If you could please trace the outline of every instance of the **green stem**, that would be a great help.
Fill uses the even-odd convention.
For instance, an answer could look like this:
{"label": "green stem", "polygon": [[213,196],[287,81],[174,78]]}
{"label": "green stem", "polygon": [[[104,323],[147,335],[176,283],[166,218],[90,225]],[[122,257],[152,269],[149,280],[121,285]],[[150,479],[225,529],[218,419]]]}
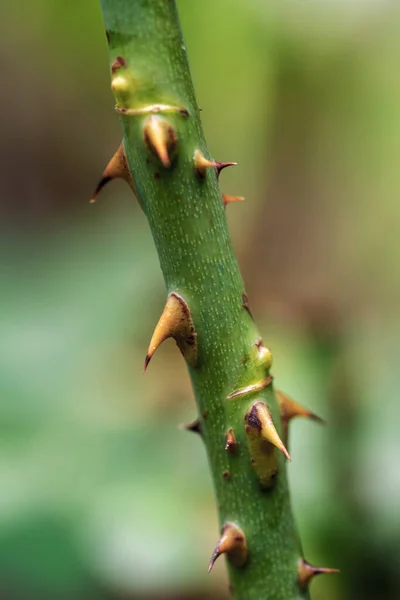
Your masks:
{"label": "green stem", "polygon": [[[174,0],[101,0],[113,69],[114,90],[118,104],[129,111],[121,114],[125,151],[137,194],[152,231],[168,293],[177,292],[189,308],[197,337],[197,358],[189,368],[198,407],[202,432],[208,455],[214,483],[221,527],[227,522],[234,522],[243,530],[247,542],[248,556],[243,566],[235,566],[235,559],[227,561],[234,599],[239,600],[297,600],[309,598],[308,591],[300,586],[297,572],[301,549],[291,513],[284,454],[271,446],[264,457],[259,424],[251,422],[246,435],[245,417],[256,400],[264,402],[269,408],[277,430],[281,431],[278,405],[268,375],[268,354],[260,346],[259,333],[245,304],[245,289],[228,233],[224,205],[218,185],[216,169],[207,168],[203,177],[195,169],[193,157],[197,148],[209,158],[190,75],[187,57]],[[186,109],[189,115],[163,107],[159,113],[177,138],[177,145],[166,138],[172,164],[165,166],[145,142],[144,129],[149,117],[143,109],[148,106],[161,105]],[[274,461],[278,471],[270,486],[262,486],[254,462],[252,442],[260,445],[259,469],[263,470],[263,461]],[[265,381],[264,388],[226,399],[234,391],[261,381]],[[234,453],[225,449],[226,434],[231,427],[238,443]],[[217,538],[210,545],[210,555]]]}

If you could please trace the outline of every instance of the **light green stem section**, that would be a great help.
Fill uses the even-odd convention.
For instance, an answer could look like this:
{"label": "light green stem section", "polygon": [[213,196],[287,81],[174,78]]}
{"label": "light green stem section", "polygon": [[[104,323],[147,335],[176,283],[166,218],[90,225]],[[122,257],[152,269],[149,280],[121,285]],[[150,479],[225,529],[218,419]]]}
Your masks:
{"label": "light green stem section", "polygon": [[[284,455],[277,451],[279,471],[273,490],[262,491],[252,466],[246,437],[244,418],[254,400],[263,400],[270,408],[275,425],[280,432],[279,410],[271,385],[260,392],[228,400],[227,396],[235,390],[259,380],[262,374],[256,346],[259,334],[250,314],[243,306],[244,286],[229,236],[222,199],[214,169],[208,169],[205,178],[199,177],[192,161],[197,147],[209,158],[189,71],[186,49],[182,37],[174,0],[101,0],[110,51],[110,63],[119,56],[124,58],[132,78],[134,91],[129,98],[129,107],[138,109],[153,103],[184,107],[189,111],[189,119],[178,113],[168,112],[164,114],[178,135],[177,157],[170,168],[165,169],[146,147],[143,137],[144,115],[121,116],[127,157],[141,204],[151,228],[168,292],[175,291],[185,299],[190,309],[198,340],[198,363],[189,370],[195,394],[214,483],[221,526],[227,521],[235,521],[244,530],[249,550],[247,563],[241,568],[227,564],[235,600],[297,600],[309,598],[308,592],[300,589],[297,576],[297,564],[301,551],[291,512]],[[232,426],[238,442],[238,451],[233,455],[225,450],[225,434]],[[217,531],[215,540],[210,540],[210,555],[219,538]],[[148,369],[157,369],[155,363]]]}

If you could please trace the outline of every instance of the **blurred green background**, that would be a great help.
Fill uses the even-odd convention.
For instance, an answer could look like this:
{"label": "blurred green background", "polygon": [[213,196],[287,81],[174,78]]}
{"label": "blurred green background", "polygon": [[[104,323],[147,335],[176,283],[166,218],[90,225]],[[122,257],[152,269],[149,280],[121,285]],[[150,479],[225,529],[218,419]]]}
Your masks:
{"label": "blurred green background", "polygon": [[[0,47],[1,85],[0,433],[0,600],[93,599],[186,600],[227,599],[225,567],[222,560],[207,577],[207,564],[219,532],[205,451],[197,437],[176,427],[197,415],[184,363],[172,342],[165,343],[143,377],[143,355],[165,300],[164,286],[147,223],[127,185],[117,181],[106,188],[95,206],[87,203],[103,169],[119,143],[121,133],[110,90],[107,48],[98,0],[19,0],[2,4]],[[308,561],[342,569],[341,575],[317,578],[311,588],[313,600],[394,600],[400,598],[399,336],[400,132],[400,6],[396,0],[304,0],[179,0],[178,5],[209,146],[217,160],[238,160],[240,167],[223,172],[220,186],[225,193],[246,195],[246,203],[228,207],[228,219],[253,312],[268,346],[273,350],[276,385],[329,421],[326,428],[302,420],[292,424],[290,475],[293,504]]]}

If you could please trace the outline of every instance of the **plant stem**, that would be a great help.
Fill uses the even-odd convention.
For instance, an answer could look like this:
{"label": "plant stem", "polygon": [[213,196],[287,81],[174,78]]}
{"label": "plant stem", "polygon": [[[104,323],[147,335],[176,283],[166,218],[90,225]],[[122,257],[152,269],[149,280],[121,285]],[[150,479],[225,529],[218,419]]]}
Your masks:
{"label": "plant stem", "polygon": [[[253,405],[268,406],[278,434],[281,430],[279,409],[269,375],[270,355],[262,345],[259,333],[247,307],[244,286],[228,233],[224,204],[218,184],[218,165],[195,167],[194,154],[199,149],[204,157],[210,157],[205,140],[191,80],[185,46],[182,37],[174,0],[101,0],[109,47],[113,86],[122,122],[125,152],[137,195],[149,223],[156,246],[168,293],[174,293],[176,308],[171,305],[168,315],[177,315],[179,310],[188,310],[195,333],[191,342],[197,347],[190,361],[184,347],[185,328],[171,333],[186,357],[198,407],[200,423],[213,478],[221,528],[227,523],[236,523],[245,535],[248,553],[245,563],[235,567],[239,560],[227,560],[233,595],[236,600],[297,600],[309,598],[307,588],[303,589],[298,580],[298,562],[302,554],[291,511],[286,472],[286,456],[266,440]],[[236,442],[226,450],[226,434],[231,428]],[[262,482],[256,468],[264,473]],[[235,553],[227,551],[228,558],[232,559]],[[210,546],[210,556],[217,539]]]}

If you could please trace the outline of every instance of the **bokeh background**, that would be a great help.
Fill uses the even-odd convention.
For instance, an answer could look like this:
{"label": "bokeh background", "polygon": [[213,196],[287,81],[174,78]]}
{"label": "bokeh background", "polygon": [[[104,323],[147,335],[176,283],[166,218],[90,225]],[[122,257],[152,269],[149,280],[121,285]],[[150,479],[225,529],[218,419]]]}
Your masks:
{"label": "bokeh background", "polygon": [[[19,0],[1,5],[0,67],[1,171],[0,228],[0,600],[94,599],[185,600],[227,599],[225,567],[222,560],[207,577],[207,563],[217,538],[217,518],[204,448],[196,436],[178,429],[178,424],[195,418],[196,410],[185,367],[172,341],[162,346],[144,378],[142,368],[147,343],[164,304],[165,290],[147,223],[128,187],[122,181],[107,186],[96,205],[87,203],[105,165],[120,141],[120,127],[110,91],[107,48],[98,1]],[[326,428],[302,420],[292,424],[290,476],[294,509],[309,562],[342,569],[341,575],[318,578],[312,585],[312,600],[394,600],[400,598],[399,274],[400,198],[400,6],[396,0],[291,0],[179,0],[179,10],[210,150],[218,160],[238,160],[240,167],[223,172],[220,185],[224,192],[246,196],[246,203],[228,207],[228,220],[255,318],[273,355],[277,385],[327,420]]]}

